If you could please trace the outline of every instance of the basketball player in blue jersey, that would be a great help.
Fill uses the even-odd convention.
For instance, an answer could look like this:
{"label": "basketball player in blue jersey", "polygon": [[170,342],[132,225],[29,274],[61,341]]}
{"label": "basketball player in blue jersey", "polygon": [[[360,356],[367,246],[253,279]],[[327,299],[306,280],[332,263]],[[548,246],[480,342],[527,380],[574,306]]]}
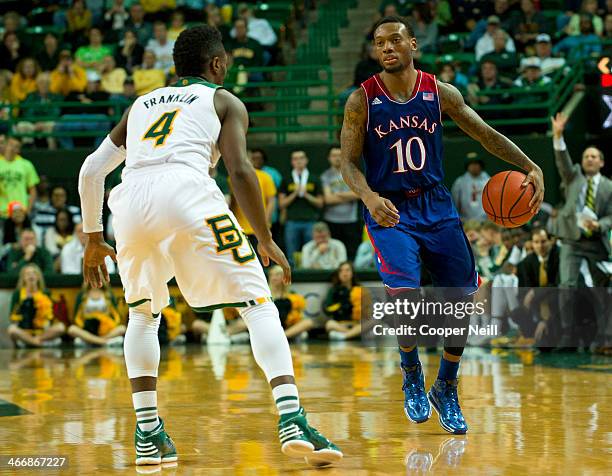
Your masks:
{"label": "basketball player in blue jersey", "polygon": [[[401,17],[384,17],[374,28],[374,47],[383,71],[364,82],[350,97],[346,105],[341,137],[342,157],[341,171],[346,182],[365,204],[364,220],[377,255],[377,266],[388,295],[394,297],[411,295],[420,285],[420,268],[422,263],[432,276],[435,286],[454,289],[463,301],[471,300],[478,287],[478,278],[471,249],[462,229],[459,217],[448,190],[443,184],[442,112],[448,114],[462,130],[482,144],[490,153],[524,170],[527,176],[523,186],[533,183],[535,194],[529,205],[537,211],[543,199],[544,189],[542,170],[512,142],[486,124],[464,101],[458,90],[451,85],[437,81],[435,76],[415,69],[412,55],[418,48],[411,26]],[[425,394],[424,377],[418,356],[416,336],[400,341],[400,352],[406,415],[412,422],[421,423],[431,417],[431,407],[436,408],[441,426],[452,434],[465,434],[468,428],[460,408],[457,393],[457,378],[459,363],[468,333],[459,345],[446,339],[437,379],[429,392]],[[362,157],[365,164],[365,174],[361,169]]]}

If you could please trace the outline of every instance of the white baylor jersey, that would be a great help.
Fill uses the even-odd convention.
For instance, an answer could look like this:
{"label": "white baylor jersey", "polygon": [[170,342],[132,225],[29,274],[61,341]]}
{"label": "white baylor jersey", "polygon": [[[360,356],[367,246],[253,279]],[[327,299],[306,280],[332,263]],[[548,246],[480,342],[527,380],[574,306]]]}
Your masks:
{"label": "white baylor jersey", "polygon": [[218,86],[207,82],[200,77],[186,77],[171,86],[157,89],[136,99],[128,115],[126,147],[127,151],[126,164],[123,174],[124,178],[133,170],[166,163],[174,163],[185,164],[207,175],[209,168],[215,165],[219,157],[217,146],[221,125],[214,106],[214,95]]}

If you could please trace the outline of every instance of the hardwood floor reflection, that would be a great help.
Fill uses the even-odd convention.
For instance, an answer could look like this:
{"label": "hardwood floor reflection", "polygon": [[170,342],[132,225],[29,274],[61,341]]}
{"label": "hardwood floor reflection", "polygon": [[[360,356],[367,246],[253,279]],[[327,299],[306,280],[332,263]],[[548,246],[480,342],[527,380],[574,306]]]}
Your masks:
{"label": "hardwood floor reflection", "polygon": [[[434,413],[431,420],[421,425],[410,424],[404,415],[401,382],[395,349],[371,349],[356,345],[299,345],[292,348],[302,403],[308,412],[311,424],[337,443],[346,455],[341,465],[324,471],[326,475],[364,475],[440,473],[463,474],[607,474],[610,469],[612,402],[610,381],[611,359],[577,356],[544,356],[535,358],[527,353],[500,357],[487,352],[471,350],[463,361],[460,376],[461,403],[470,428],[467,436],[454,437],[441,430]],[[133,433],[135,424],[122,352],[104,349],[44,350],[0,351],[0,455],[61,455],[69,458],[69,469],[54,474],[138,474],[133,462]],[[280,454],[276,431],[277,418],[268,387],[247,346],[229,348],[217,347],[170,348],[163,351],[158,388],[160,413],[179,450],[179,465],[147,469],[162,474],[315,474],[305,463],[296,463]],[[428,386],[435,376],[439,359],[438,354],[422,354]],[[18,472],[2,468],[1,474],[28,474],[22,470]],[[542,364],[547,361],[559,368]]]}

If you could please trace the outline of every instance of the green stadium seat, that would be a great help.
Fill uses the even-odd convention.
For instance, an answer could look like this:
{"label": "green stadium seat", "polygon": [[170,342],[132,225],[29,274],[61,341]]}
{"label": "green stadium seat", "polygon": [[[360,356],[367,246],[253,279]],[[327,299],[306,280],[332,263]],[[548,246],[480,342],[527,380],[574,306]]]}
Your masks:
{"label": "green stadium seat", "polygon": [[463,40],[469,35],[469,31],[464,33],[452,33],[447,36],[440,39],[438,43],[440,53],[445,54],[458,52],[462,50]]}

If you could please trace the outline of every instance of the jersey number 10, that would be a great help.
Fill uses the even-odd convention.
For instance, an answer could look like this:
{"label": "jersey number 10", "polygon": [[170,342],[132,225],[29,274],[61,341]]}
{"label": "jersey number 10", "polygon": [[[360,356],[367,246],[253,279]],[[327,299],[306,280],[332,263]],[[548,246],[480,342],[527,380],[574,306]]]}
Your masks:
{"label": "jersey number 10", "polygon": [[[397,168],[393,173],[403,173],[409,171],[407,170],[419,171],[423,169],[426,161],[426,150],[422,139],[416,135],[407,140],[405,148],[402,147],[402,139],[400,139],[393,144],[390,148],[390,150],[396,149],[395,151],[397,162]],[[421,158],[419,166],[415,165],[411,152],[412,141],[416,141],[418,146]],[[407,163],[408,168],[405,167]]]}

